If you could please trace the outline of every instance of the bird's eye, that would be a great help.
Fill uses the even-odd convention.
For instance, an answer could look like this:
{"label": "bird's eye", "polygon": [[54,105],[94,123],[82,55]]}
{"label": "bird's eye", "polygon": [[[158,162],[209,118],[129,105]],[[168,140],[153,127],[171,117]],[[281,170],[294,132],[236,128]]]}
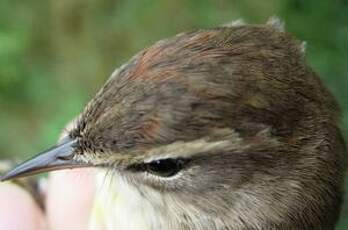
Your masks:
{"label": "bird's eye", "polygon": [[139,164],[137,165],[133,165],[131,168],[136,171],[143,171],[162,177],[169,177],[173,176],[179,172],[185,165],[188,161],[187,159],[177,159],[167,158],[169,159],[165,159],[155,160],[148,163]]}
{"label": "bird's eye", "polygon": [[184,161],[180,159],[162,159],[160,160],[156,160],[149,163],[145,164],[146,168],[145,168],[147,172],[163,177],[169,177],[174,175],[178,173],[182,168],[184,164]]}

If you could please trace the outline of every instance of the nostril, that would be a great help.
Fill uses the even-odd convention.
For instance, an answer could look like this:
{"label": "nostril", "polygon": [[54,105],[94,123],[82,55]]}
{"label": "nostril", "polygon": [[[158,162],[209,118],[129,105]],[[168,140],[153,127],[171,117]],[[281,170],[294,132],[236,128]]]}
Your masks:
{"label": "nostril", "polygon": [[70,155],[58,156],[57,159],[66,161],[69,160],[73,159],[75,154],[68,154]]}

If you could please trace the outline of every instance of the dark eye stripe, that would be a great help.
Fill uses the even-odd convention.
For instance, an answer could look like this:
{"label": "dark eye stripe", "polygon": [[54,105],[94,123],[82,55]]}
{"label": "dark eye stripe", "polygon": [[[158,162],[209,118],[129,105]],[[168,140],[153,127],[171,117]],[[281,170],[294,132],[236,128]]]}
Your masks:
{"label": "dark eye stripe", "polygon": [[130,166],[128,169],[134,171],[141,171],[150,173],[158,176],[165,177],[169,177],[173,176],[178,173],[178,172],[184,168],[188,161],[188,159],[184,159],[180,158],[176,159],[171,158],[167,158],[167,159],[154,160],[154,161],[147,163],[138,164]]}

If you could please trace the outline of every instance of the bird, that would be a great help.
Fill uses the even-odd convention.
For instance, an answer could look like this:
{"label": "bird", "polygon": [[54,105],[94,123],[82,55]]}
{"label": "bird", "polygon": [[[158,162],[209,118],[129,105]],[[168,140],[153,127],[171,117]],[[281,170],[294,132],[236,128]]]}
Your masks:
{"label": "bird", "polygon": [[[304,43],[285,31],[281,21],[273,19],[264,24],[247,24],[239,23],[181,33],[172,37],[159,41],[139,52],[125,64],[116,69],[104,85],[86,106],[64,138],[55,146],[18,166],[3,176],[2,181],[54,170],[82,167],[95,167],[112,182],[109,187],[98,195],[96,208],[102,213],[105,229],[155,230],[288,230],[292,229],[325,230],[334,229],[339,216],[343,193],[343,179],[345,144],[339,127],[340,111],[337,102],[316,73],[306,62]],[[97,222],[91,229],[98,229]]]}

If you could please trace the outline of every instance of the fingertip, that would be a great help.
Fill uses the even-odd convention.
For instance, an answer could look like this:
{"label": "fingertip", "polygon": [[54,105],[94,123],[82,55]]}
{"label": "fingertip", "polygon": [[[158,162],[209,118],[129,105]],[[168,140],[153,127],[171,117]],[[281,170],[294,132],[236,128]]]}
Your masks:
{"label": "fingertip", "polygon": [[4,183],[0,183],[0,223],[1,229],[12,230],[19,230],[23,229],[30,230],[40,230],[45,229],[45,223],[43,214],[40,208],[36,204],[34,200],[29,193],[28,193],[21,187],[10,182],[6,182]]}
{"label": "fingertip", "polygon": [[66,229],[71,229],[80,230],[88,229],[88,225],[93,199],[95,188],[95,180],[93,170],[84,168],[86,169],[77,169],[52,172],[49,177],[47,191],[47,201],[46,203],[49,226],[51,230]]}

